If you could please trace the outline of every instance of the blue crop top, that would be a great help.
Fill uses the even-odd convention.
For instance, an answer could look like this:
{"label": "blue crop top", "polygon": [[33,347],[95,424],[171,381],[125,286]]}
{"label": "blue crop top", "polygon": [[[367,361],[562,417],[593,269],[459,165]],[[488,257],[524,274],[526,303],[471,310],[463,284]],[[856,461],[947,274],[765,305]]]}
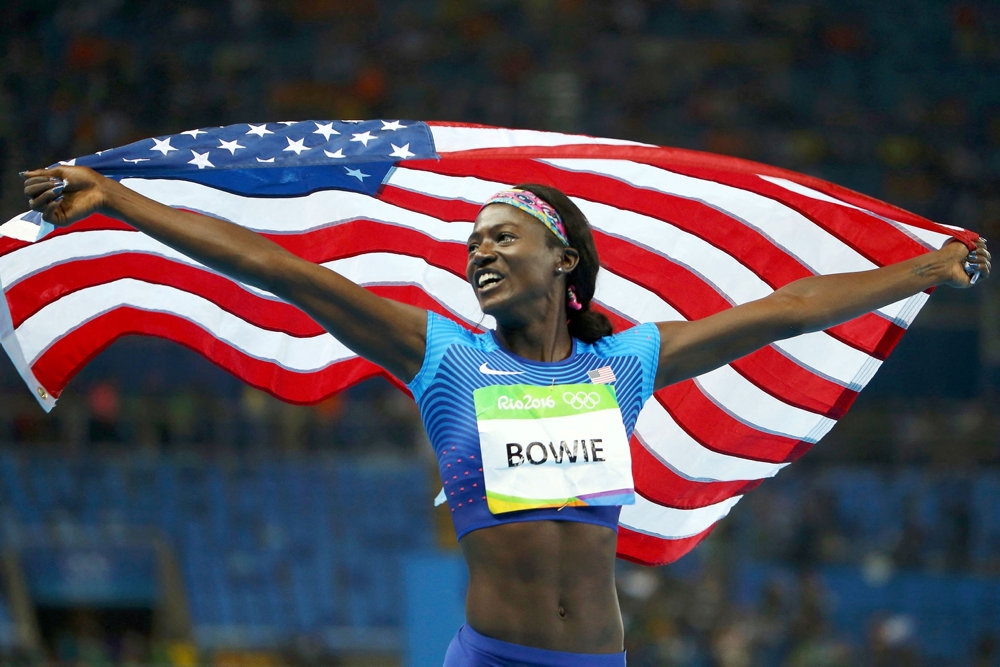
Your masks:
{"label": "blue crop top", "polygon": [[424,362],[416,376],[408,385],[418,405],[424,425],[436,454],[446,499],[450,509],[458,538],[473,530],[506,523],[540,520],[561,520],[587,522],[617,529],[620,506],[594,506],[532,509],[494,515],[487,508],[480,457],[480,446],[473,399],[473,390],[489,385],[534,384],[542,386],[591,382],[587,372],[610,366],[615,378],[613,382],[626,432],[630,438],[641,407],[652,394],[659,350],[659,332],[654,324],[642,324],[590,344],[574,339],[572,353],[567,359],[557,362],[537,362],[521,358],[500,347],[493,333],[472,333],[449,319],[428,312],[427,341]]}

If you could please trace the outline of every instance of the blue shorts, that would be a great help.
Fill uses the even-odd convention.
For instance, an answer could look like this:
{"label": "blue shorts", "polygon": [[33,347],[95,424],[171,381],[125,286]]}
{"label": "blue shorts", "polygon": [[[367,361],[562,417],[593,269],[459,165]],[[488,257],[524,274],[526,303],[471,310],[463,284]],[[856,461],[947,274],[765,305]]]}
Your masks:
{"label": "blue shorts", "polygon": [[563,652],[522,646],[487,637],[477,632],[467,625],[463,625],[452,640],[446,654],[443,667],[624,667],[626,663],[625,652],[614,654],[596,654]]}

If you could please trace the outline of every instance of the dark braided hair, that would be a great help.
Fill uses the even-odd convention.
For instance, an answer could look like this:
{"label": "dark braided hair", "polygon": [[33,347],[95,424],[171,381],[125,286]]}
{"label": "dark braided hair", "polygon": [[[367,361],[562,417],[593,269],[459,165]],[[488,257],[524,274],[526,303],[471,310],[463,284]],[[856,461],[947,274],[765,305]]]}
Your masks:
{"label": "dark braided hair", "polygon": [[[574,248],[579,254],[578,265],[567,275],[567,287],[573,287],[582,306],[581,310],[567,309],[569,331],[572,336],[588,343],[592,343],[612,333],[612,325],[605,315],[589,308],[595,291],[597,273],[600,267],[599,260],[589,223],[580,209],[562,192],[552,187],[530,183],[515,186],[516,188],[529,191],[546,201],[557,211],[563,222],[570,247]],[[557,237],[551,234],[552,242],[561,245]]]}

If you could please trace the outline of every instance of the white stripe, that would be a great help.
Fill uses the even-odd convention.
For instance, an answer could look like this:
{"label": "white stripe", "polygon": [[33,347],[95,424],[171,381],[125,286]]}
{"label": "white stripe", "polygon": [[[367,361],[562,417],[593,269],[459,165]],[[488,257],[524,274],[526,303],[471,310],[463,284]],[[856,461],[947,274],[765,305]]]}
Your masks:
{"label": "white stripe", "polygon": [[411,211],[359,193],[332,190],[315,192],[305,196],[289,198],[251,198],[217,190],[200,184],[177,180],[124,179],[121,183],[139,193],[170,206],[194,210],[226,219],[259,232],[276,233],[298,233],[361,218],[388,222],[416,230],[434,239],[465,244],[472,229],[472,222],[444,222],[431,216]]}
{"label": "white stripe", "polygon": [[[634,186],[702,202],[758,230],[776,246],[799,261],[814,273],[821,274],[868,270],[877,267],[873,263],[793,209],[770,198],[734,187],[674,173],[660,168],[622,160],[582,159],[555,159],[543,161],[566,170],[596,174],[616,179]],[[897,302],[881,308],[876,311],[891,319],[896,320],[901,304]]]}
{"label": "white stripe", "polygon": [[16,332],[25,355],[32,365],[52,343],[99,315],[121,306],[129,306],[148,311],[169,313],[193,322],[210,334],[252,357],[275,363],[287,369],[298,372],[314,371],[355,355],[328,334],[298,339],[282,332],[268,331],[251,325],[203,298],[176,288],[127,278],[77,291],[43,308],[23,322]]}
{"label": "white stripe", "polygon": [[816,442],[835,425],[835,421],[780,401],[751,383],[729,366],[725,365],[695,378],[695,382],[704,395],[726,412],[739,421],[758,430],[812,443]]}
{"label": "white stripe", "polygon": [[952,237],[945,234],[938,233],[895,220],[895,219],[880,215],[869,210],[849,203],[809,187],[784,178],[759,175],[759,177],[792,192],[818,200],[846,207],[860,211],[884,221],[902,231],[931,251],[940,248]]}
{"label": "white stripe", "polygon": [[[147,310],[171,313],[195,323],[210,333],[250,356],[274,362],[292,371],[306,372],[320,369],[354,354],[328,334],[303,338],[258,328],[201,297],[179,289],[127,278],[73,292],[43,308],[24,321],[17,330],[17,338],[31,364],[54,342],[90,319],[119,306],[126,305]],[[372,253],[326,264],[359,284],[415,285],[443,300],[443,304],[459,317],[474,323],[482,318],[488,327],[491,318],[483,318],[474,297],[464,281],[417,258]]]}
{"label": "white stripe", "polygon": [[694,509],[679,509],[664,507],[649,501],[637,494],[635,505],[623,505],[619,521],[621,526],[637,532],[670,539],[678,539],[699,534],[726,516],[743,496],[736,496],[706,507]]}
{"label": "white stripe", "polygon": [[486,127],[458,127],[430,125],[436,152],[445,153],[478,149],[529,146],[557,146],[587,144],[637,146],[651,146],[647,144],[630,141],[541,131]]}
{"label": "white stripe", "polygon": [[[881,365],[881,361],[859,350],[834,339],[824,332],[812,332],[770,344],[793,361],[807,368],[812,372],[858,392],[869,382]],[[832,339],[838,345],[829,345]]]}
{"label": "white stripe", "polygon": [[655,398],[647,401],[638,417],[634,433],[652,454],[680,476],[690,480],[703,482],[752,480],[772,477],[789,464],[757,461],[720,453],[707,449],[680,428],[659,402]]}
{"label": "white stripe", "polygon": [[12,326],[12,321],[7,304],[6,299],[0,299],[0,343],[27,387],[32,391],[36,399],[47,413],[55,406],[56,400],[38,381],[24,355],[21,344]]}
{"label": "white stripe", "polygon": [[[870,377],[869,367],[873,359],[866,354],[822,332],[816,332],[772,344],[793,361],[810,370],[815,369],[833,381],[846,387],[858,384],[858,378],[866,374]],[[684,321],[682,315],[653,292],[616,274],[612,270],[605,269],[599,273],[595,301],[632,322]],[[808,344],[797,342],[804,339]]]}

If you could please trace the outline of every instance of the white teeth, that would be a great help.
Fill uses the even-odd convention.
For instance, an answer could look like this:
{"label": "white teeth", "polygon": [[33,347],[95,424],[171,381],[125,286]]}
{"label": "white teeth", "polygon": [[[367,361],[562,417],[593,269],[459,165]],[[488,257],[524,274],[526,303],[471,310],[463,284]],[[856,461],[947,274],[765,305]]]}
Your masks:
{"label": "white teeth", "polygon": [[490,272],[489,273],[485,273],[479,276],[477,283],[477,286],[481,288],[489,281],[494,280],[499,280],[502,278],[498,273]]}

